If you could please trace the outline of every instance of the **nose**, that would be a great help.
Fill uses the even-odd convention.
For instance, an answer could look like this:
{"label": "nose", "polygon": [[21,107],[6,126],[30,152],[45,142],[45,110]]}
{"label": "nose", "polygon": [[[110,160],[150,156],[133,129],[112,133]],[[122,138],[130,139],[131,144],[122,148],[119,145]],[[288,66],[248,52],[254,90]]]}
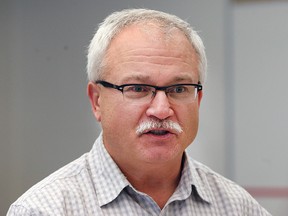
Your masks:
{"label": "nose", "polygon": [[151,102],[151,103],[146,111],[147,116],[150,117],[155,117],[161,120],[162,120],[166,119],[174,114],[174,113],[173,109],[172,109],[167,96],[165,92],[163,91],[157,91],[154,97]]}

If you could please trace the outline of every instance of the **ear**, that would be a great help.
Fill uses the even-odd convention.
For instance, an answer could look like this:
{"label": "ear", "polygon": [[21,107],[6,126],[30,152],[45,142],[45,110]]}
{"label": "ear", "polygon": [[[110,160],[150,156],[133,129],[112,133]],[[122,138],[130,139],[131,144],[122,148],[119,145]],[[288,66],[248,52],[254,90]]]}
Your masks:
{"label": "ear", "polygon": [[99,85],[96,84],[92,82],[89,82],[87,86],[87,94],[90,100],[91,108],[94,115],[97,120],[97,121],[101,122],[101,117],[100,100],[100,89]]}

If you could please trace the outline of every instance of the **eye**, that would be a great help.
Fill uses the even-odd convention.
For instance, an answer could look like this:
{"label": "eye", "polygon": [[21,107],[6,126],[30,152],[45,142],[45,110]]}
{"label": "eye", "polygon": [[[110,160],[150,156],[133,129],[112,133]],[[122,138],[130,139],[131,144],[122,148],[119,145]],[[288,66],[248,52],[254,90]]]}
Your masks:
{"label": "eye", "polygon": [[151,95],[152,89],[150,86],[142,85],[128,85],[124,87],[123,92],[124,96],[129,99],[137,99],[144,98],[149,95]]}
{"label": "eye", "polygon": [[135,93],[149,92],[150,90],[151,89],[147,86],[137,85],[130,85],[132,86],[127,86],[125,89],[126,92],[137,92]]}
{"label": "eye", "polygon": [[182,93],[187,92],[187,88],[184,86],[178,85],[180,86],[174,86],[168,89],[167,89],[169,93]]}

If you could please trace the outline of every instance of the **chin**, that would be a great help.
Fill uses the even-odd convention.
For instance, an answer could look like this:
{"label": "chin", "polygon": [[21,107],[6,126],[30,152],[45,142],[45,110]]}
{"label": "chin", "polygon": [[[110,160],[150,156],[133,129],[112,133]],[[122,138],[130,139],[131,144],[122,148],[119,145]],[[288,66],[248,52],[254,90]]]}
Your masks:
{"label": "chin", "polygon": [[161,147],[157,146],[159,147],[155,147],[148,149],[144,149],[146,150],[142,151],[142,157],[148,162],[154,163],[161,162],[161,163],[176,160],[180,157],[181,159],[184,151],[180,148],[176,147],[177,148],[168,149],[162,146]]}

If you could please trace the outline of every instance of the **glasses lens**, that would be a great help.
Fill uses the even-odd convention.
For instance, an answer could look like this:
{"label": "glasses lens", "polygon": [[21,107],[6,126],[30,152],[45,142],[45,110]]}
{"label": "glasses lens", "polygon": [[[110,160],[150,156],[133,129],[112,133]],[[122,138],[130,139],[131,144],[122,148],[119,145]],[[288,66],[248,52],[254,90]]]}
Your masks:
{"label": "glasses lens", "polygon": [[172,102],[179,103],[190,103],[194,101],[195,101],[197,94],[197,87],[190,85],[176,85],[178,86],[174,86],[170,87],[166,90],[167,94]]}
{"label": "glasses lens", "polygon": [[148,103],[154,90],[154,88],[149,86],[141,85],[128,85],[123,88],[123,91],[124,99],[129,101],[136,102],[145,102],[146,100]]}
{"label": "glasses lens", "polygon": [[[128,85],[123,88],[123,92],[124,100],[125,100],[130,103],[141,104],[150,103],[156,91],[157,90],[153,87],[144,85]],[[183,85],[179,84],[181,85],[177,85],[169,87],[165,90],[165,92],[169,100],[169,102],[177,104],[186,103],[191,103],[195,101],[198,92],[196,87],[192,85]]]}

